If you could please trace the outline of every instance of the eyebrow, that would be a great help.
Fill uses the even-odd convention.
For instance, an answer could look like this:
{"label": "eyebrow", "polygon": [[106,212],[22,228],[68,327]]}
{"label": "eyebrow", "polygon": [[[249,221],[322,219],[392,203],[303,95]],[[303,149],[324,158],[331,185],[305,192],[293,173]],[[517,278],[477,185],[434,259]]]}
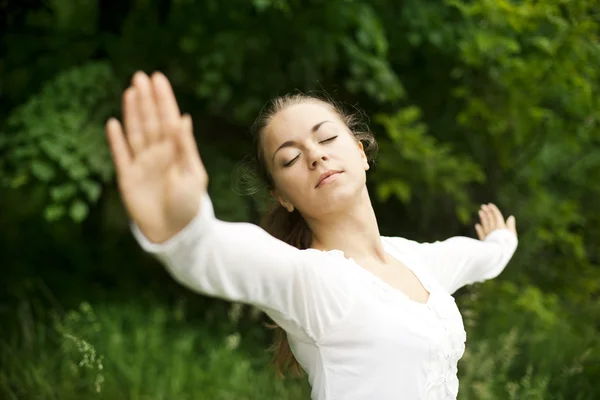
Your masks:
{"label": "eyebrow", "polygon": [[[284,148],[289,147],[297,146],[298,143],[294,141],[287,141],[278,147],[278,149],[274,152],[272,160],[274,160],[276,153],[280,150]],[[325,120],[314,125],[311,129],[311,133],[315,133],[321,126],[322,125],[327,122],[332,122],[328,120]]]}

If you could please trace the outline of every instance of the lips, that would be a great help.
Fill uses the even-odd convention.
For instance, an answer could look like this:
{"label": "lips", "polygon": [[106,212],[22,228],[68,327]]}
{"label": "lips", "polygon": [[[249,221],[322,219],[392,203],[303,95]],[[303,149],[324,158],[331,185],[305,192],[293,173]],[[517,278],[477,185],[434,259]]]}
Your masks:
{"label": "lips", "polygon": [[317,185],[314,187],[316,188],[320,186],[323,181],[324,180],[330,176],[341,173],[344,171],[334,170],[330,170],[321,174],[318,181]]}

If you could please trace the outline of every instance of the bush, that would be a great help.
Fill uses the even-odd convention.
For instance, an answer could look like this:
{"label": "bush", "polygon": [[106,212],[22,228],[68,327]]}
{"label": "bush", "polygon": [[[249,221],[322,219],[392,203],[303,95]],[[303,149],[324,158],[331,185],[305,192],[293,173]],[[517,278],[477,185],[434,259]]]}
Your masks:
{"label": "bush", "polygon": [[210,334],[210,329],[186,321],[184,306],[171,310],[150,304],[117,304],[92,306],[87,303],[61,317],[53,317],[53,325],[34,318],[29,303],[23,303],[19,311],[20,332],[11,339],[1,344],[0,359],[3,367],[0,373],[0,397],[7,399],[58,399],[62,400],[103,398],[110,399],[198,399],[225,400],[285,398],[290,399],[305,399],[309,397],[308,385],[303,381],[280,381],[271,368],[267,368],[268,358],[264,351],[249,355],[238,347],[244,335],[236,331],[223,338]]}

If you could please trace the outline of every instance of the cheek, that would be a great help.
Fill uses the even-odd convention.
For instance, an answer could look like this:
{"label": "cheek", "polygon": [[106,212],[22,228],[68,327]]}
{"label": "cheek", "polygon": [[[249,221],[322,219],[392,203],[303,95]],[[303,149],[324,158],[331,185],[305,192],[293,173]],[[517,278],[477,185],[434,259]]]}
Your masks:
{"label": "cheek", "polygon": [[303,193],[305,190],[307,179],[306,173],[295,165],[292,167],[280,170],[277,174],[273,175],[273,180],[276,188],[282,195],[289,199],[294,199],[298,193]]}
{"label": "cheek", "polygon": [[335,154],[342,157],[349,164],[348,167],[355,168],[359,167],[362,168],[363,159],[362,158],[361,153],[355,141],[350,142],[352,143],[344,143],[343,149],[339,149],[342,151],[336,151]]}

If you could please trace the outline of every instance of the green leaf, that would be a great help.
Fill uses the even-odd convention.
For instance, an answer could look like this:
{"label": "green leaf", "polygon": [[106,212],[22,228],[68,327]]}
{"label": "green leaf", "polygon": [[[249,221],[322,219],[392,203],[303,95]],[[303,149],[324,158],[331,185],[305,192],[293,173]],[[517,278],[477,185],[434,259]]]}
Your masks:
{"label": "green leaf", "polygon": [[64,206],[55,204],[54,204],[47,206],[44,210],[44,217],[48,222],[52,222],[57,220],[59,219],[65,214],[66,210]]}
{"label": "green leaf", "polygon": [[403,203],[408,203],[411,197],[411,189],[408,183],[404,181],[398,180],[394,180],[382,183],[377,187],[378,192],[378,198],[382,201],[386,201],[393,195],[397,196]]}
{"label": "green leaf", "polygon": [[75,180],[80,180],[88,176],[89,174],[89,170],[86,166],[86,165],[78,161],[68,170],[68,172],[70,177]]}
{"label": "green leaf", "polygon": [[29,182],[29,177],[30,177],[25,171],[21,170],[14,176],[10,179],[8,184],[11,188],[16,189],[17,189]]}
{"label": "green leaf", "polygon": [[531,39],[532,43],[539,49],[550,55],[554,55],[555,51],[555,49],[553,43],[546,37],[540,36],[536,36]]}
{"label": "green leaf", "polygon": [[455,211],[457,216],[459,220],[462,224],[466,224],[470,222],[471,218],[471,214],[469,208],[467,207],[463,204],[459,204],[455,207]]}
{"label": "green leaf", "polygon": [[48,182],[54,178],[56,174],[54,167],[50,164],[46,162],[39,160],[33,160],[31,164],[31,169],[32,175],[38,179],[43,182]]}
{"label": "green leaf", "polygon": [[70,217],[76,222],[80,222],[84,220],[87,216],[89,212],[89,208],[87,204],[80,199],[74,201],[70,208],[69,213]]}
{"label": "green leaf", "polygon": [[50,192],[51,194],[51,198],[56,202],[63,202],[71,198],[76,194],[77,190],[75,184],[71,182],[67,182],[67,183],[51,188]]}
{"label": "green leaf", "polygon": [[85,193],[89,201],[93,203],[97,201],[101,193],[102,188],[100,184],[94,181],[88,180],[84,180],[80,182],[81,188]]}

